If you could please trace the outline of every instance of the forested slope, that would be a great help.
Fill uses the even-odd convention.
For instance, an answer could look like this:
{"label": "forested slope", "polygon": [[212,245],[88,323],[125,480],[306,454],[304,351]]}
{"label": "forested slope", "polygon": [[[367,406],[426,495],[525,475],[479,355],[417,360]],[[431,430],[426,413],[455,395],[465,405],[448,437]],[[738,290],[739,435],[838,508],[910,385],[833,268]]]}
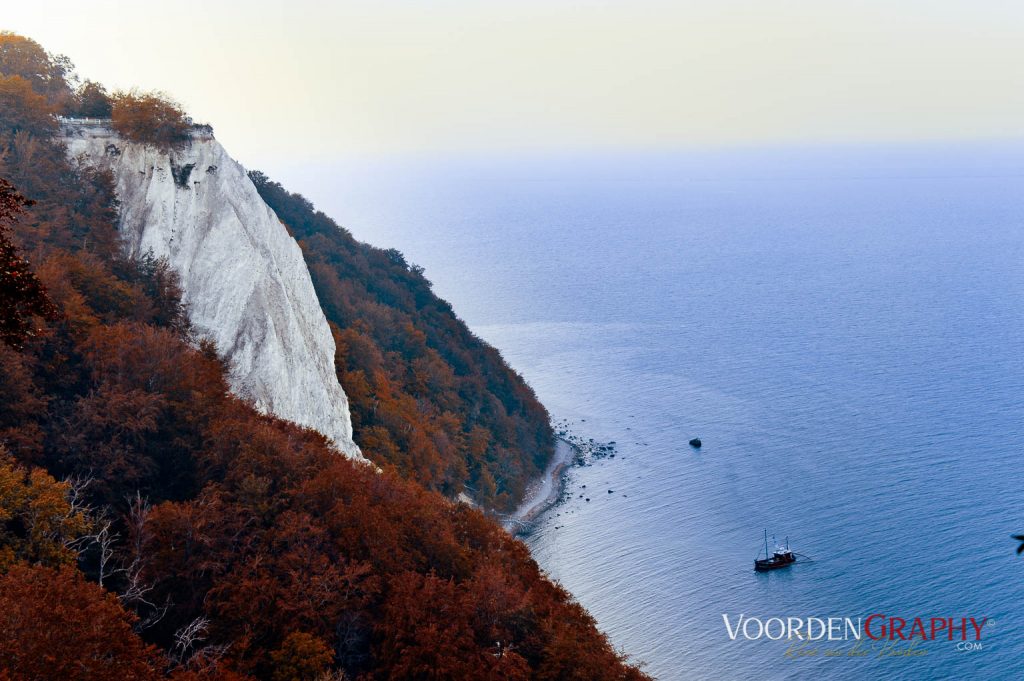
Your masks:
{"label": "forested slope", "polygon": [[[382,472],[339,456],[320,435],[258,413],[228,392],[224,366],[211,346],[193,336],[173,273],[162,261],[125,259],[117,237],[117,202],[109,176],[68,164],[53,114],[104,104],[94,83],[75,91],[69,84],[70,65],[23,38],[0,33],[0,176],[14,184],[0,183],[0,679],[128,679],[641,679],[644,675],[626,664],[569,594],[543,576],[525,548],[483,514],[420,485],[418,479],[447,492],[457,489],[457,466],[448,483],[401,462],[403,442],[392,437],[396,423],[377,424],[396,447],[379,460],[394,463]],[[370,357],[341,365],[355,375],[380,362],[373,390],[401,385],[402,372],[432,361],[429,351],[405,354],[381,340],[343,309],[333,312],[341,359],[362,351]],[[408,425],[434,439],[468,430],[467,443],[500,419],[475,419],[495,404],[462,402],[462,383],[449,377],[454,386],[429,398],[406,393],[430,419],[467,413],[447,430]],[[516,425],[478,448],[485,461],[517,438],[546,437],[545,431]],[[451,335],[419,339],[459,372],[458,325]],[[516,399],[526,402],[529,392],[504,396],[499,388],[493,397],[515,425]],[[438,330],[449,313],[422,282],[410,288],[438,310]],[[283,211],[303,242],[317,236]],[[404,407],[388,411],[390,420],[405,418]],[[413,284],[420,273],[402,267]],[[407,362],[394,369],[395,352]],[[377,297],[394,285],[382,281]],[[420,338],[413,328],[401,338]]]}
{"label": "forested slope", "polygon": [[553,451],[553,436],[548,414],[521,377],[508,367],[497,350],[472,334],[447,303],[436,296],[421,269],[408,263],[399,251],[376,248],[360,242],[299,194],[290,193],[258,171],[249,173],[259,192],[292,232],[302,247],[321,305],[332,324],[338,350],[336,361],[340,381],[349,399],[356,439],[368,456],[452,497],[467,486],[469,494],[483,505],[509,511],[522,495],[528,481],[542,472]]}

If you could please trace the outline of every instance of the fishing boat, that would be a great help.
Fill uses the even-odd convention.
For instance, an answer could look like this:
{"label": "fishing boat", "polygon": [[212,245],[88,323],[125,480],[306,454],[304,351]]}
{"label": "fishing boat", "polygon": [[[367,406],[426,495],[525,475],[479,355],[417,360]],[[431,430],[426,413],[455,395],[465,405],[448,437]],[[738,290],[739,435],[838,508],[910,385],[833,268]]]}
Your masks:
{"label": "fishing boat", "polygon": [[754,561],[754,567],[755,571],[767,571],[787,567],[796,562],[796,554],[789,548],[789,542],[787,536],[784,547],[779,545],[773,540],[775,547],[773,552],[769,554],[768,545],[767,529],[765,532],[765,547],[764,545],[765,558],[756,557]]}

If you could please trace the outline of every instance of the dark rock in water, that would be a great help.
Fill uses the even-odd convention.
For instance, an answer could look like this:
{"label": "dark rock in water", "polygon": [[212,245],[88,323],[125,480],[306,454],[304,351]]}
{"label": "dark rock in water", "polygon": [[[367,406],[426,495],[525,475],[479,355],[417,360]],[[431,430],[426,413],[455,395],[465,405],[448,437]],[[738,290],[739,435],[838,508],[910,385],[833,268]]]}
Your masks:
{"label": "dark rock in water", "polygon": [[701,439],[699,438],[694,438],[689,441],[689,445],[692,447],[696,448],[700,448],[702,445]]}
{"label": "dark rock in water", "polygon": [[586,498],[585,501],[588,502],[591,500],[588,498]]}

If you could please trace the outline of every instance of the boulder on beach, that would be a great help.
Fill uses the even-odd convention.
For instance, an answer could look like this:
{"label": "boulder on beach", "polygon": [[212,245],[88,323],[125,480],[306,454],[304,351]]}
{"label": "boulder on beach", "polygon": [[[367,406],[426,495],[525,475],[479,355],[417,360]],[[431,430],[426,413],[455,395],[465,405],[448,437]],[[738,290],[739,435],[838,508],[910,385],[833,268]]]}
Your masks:
{"label": "boulder on beach", "polygon": [[689,445],[694,448],[699,448],[703,445],[700,438],[694,438],[690,440],[689,441]]}

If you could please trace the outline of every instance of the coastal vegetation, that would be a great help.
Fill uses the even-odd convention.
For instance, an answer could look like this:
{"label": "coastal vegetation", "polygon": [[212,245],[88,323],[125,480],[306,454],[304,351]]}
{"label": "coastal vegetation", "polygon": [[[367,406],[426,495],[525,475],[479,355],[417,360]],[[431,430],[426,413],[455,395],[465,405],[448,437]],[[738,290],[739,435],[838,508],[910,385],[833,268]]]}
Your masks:
{"label": "coastal vegetation", "polygon": [[[162,93],[134,91],[116,92],[110,99],[110,114],[112,127],[125,139],[155,146],[161,149],[168,150],[185,143],[189,140],[192,121],[184,112],[181,106]],[[94,109],[104,109],[100,92],[81,92],[83,106],[91,102]]]}
{"label": "coastal vegetation", "polygon": [[259,189],[300,241],[338,342],[337,369],[350,396],[361,447],[383,471],[340,457],[319,434],[261,414],[228,392],[224,362],[189,326],[176,276],[162,260],[125,258],[117,232],[118,205],[111,176],[68,163],[55,115],[72,113],[86,101],[68,60],[50,55],[32,40],[0,33],[0,225],[6,279],[0,280],[0,598],[0,678],[11,679],[537,679],[622,680],[647,678],[610,645],[585,610],[540,571],[527,550],[481,511],[449,499],[468,485],[483,502],[506,508],[551,454],[548,417],[525,384],[432,293],[422,272],[396,253],[361,245],[301,199],[258,175]]}
{"label": "coastal vegetation", "polygon": [[409,264],[398,250],[377,248],[360,242],[299,194],[291,193],[259,171],[249,173],[263,199],[272,207],[300,244],[325,314],[331,323],[338,350],[336,360],[339,379],[349,398],[356,438],[378,465],[387,466],[451,497],[465,490],[482,506],[509,512],[523,495],[527,482],[540,474],[553,454],[554,438],[548,414],[527,384],[506,364],[497,350],[474,335],[455,314],[449,304],[434,295],[422,268]]}

